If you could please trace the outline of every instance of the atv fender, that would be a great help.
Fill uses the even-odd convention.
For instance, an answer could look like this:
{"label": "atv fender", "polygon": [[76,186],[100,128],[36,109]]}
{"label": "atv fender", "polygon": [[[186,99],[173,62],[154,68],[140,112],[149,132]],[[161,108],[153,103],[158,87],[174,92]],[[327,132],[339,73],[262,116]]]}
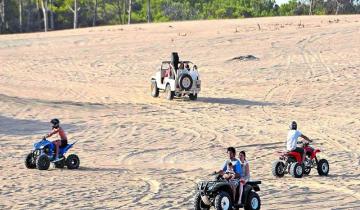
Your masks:
{"label": "atv fender", "polygon": [[233,193],[233,192],[231,188],[229,183],[218,183],[213,189],[212,191],[216,192],[223,191],[224,191],[230,194],[231,196]]}
{"label": "atv fender", "polygon": [[311,156],[311,159],[315,158],[317,154],[318,153],[322,151],[319,149],[315,149]]}
{"label": "atv fender", "polygon": [[245,185],[243,189],[242,199],[241,197],[242,201],[242,203],[246,203],[245,202],[248,198],[248,196],[252,190],[252,187],[249,185]]}

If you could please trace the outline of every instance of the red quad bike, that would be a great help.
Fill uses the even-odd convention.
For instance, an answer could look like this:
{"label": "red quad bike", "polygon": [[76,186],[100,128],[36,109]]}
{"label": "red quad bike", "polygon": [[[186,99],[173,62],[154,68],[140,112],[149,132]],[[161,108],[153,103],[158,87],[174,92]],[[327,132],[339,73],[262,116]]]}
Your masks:
{"label": "red quad bike", "polygon": [[277,177],[283,177],[285,173],[290,173],[293,177],[297,178],[301,178],[305,173],[306,175],[310,174],[311,168],[317,168],[318,174],[321,176],[327,176],[329,172],[329,164],[326,159],[322,159],[318,160],[317,153],[321,152],[320,149],[315,149],[309,145],[311,142],[306,141],[304,142],[297,142],[303,145],[302,146],[306,155],[304,162],[302,164],[302,159],[300,153],[296,152],[280,152],[279,160],[275,161],[272,166],[272,174]]}

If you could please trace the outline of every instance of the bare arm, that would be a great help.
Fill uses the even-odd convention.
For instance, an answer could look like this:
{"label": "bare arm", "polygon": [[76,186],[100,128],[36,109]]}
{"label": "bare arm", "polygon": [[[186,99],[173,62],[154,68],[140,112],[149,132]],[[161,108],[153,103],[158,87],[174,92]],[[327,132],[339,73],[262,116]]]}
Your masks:
{"label": "bare arm", "polygon": [[59,132],[59,129],[53,129],[53,131],[46,135],[46,138],[50,137],[55,134]]}
{"label": "bare arm", "polygon": [[236,173],[234,174],[234,178],[240,178],[240,174]]}
{"label": "bare arm", "polygon": [[302,134],[301,134],[300,138],[301,137],[307,141],[312,142],[312,140],[311,140],[306,136]]}
{"label": "bare arm", "polygon": [[215,173],[218,173],[220,175],[224,175],[224,171],[222,170],[219,171]]}
{"label": "bare arm", "polygon": [[249,177],[250,177],[250,175],[249,164],[246,164],[246,171],[245,169],[246,173],[246,176]]}

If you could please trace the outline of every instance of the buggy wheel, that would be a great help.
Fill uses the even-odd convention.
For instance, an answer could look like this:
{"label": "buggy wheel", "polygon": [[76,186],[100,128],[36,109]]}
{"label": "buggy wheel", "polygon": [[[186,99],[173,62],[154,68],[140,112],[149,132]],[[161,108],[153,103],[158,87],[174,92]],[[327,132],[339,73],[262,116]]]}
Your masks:
{"label": "buggy wheel", "polygon": [[244,209],[247,210],[259,210],[261,205],[261,201],[259,196],[256,192],[252,191],[249,192],[251,193],[249,193],[247,201],[246,201]]}
{"label": "buggy wheel", "polygon": [[285,173],[285,164],[281,161],[278,160],[274,162],[272,166],[272,174],[277,177],[283,177]]}
{"label": "buggy wheel", "polygon": [[228,210],[232,209],[232,200],[230,196],[227,192],[223,192],[222,190],[215,198],[215,209],[218,210]]}
{"label": "buggy wheel", "polygon": [[186,91],[190,90],[193,84],[193,80],[191,76],[188,74],[182,74],[179,78],[179,83],[180,87],[182,90],[186,90]]}
{"label": "buggy wheel", "polygon": [[25,161],[25,165],[28,169],[32,169],[36,168],[36,162],[34,158],[33,153],[30,153],[26,156]]}
{"label": "buggy wheel", "polygon": [[159,87],[158,89],[156,81],[152,81],[151,84],[151,96],[154,97],[158,97],[159,95]]}
{"label": "buggy wheel", "polygon": [[43,154],[39,156],[38,156],[36,161],[36,165],[37,169],[42,170],[46,170],[48,169],[50,165],[50,161],[47,155]]}
{"label": "buggy wheel", "polygon": [[199,193],[198,191],[195,195],[194,204],[194,210],[209,210],[210,208],[210,206],[208,206],[204,203],[203,202],[201,199],[200,191]]}
{"label": "buggy wheel", "polygon": [[197,94],[189,94],[189,99],[192,100],[197,100]]}
{"label": "buggy wheel", "polygon": [[320,159],[317,166],[318,174],[321,176],[327,176],[329,172],[329,164],[327,160],[325,159]]}
{"label": "buggy wheel", "polygon": [[60,158],[63,158],[61,160],[54,163],[56,168],[64,168],[66,163],[65,162],[65,157],[64,156],[60,156]]}
{"label": "buggy wheel", "polygon": [[165,91],[166,95],[166,99],[169,100],[173,100],[175,94],[173,90],[172,92],[171,89],[170,84],[167,84]]}
{"label": "buggy wheel", "polygon": [[75,169],[79,168],[80,162],[80,160],[78,156],[74,154],[69,155],[66,159],[66,165],[68,169]]}
{"label": "buggy wheel", "polygon": [[300,178],[302,177],[304,172],[304,168],[303,164],[299,164],[297,161],[296,163],[292,163],[290,167],[290,174],[295,178]]}

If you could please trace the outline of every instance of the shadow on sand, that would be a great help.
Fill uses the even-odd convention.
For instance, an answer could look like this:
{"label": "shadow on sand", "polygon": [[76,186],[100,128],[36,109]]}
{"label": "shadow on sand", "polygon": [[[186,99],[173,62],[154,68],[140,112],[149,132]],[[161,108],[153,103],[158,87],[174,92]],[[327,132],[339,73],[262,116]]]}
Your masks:
{"label": "shadow on sand", "polygon": [[[43,135],[49,132],[51,128],[51,124],[49,122],[50,120],[46,122],[42,121],[36,120],[18,119],[9,117],[1,116],[0,114],[0,134],[7,135],[21,136],[26,135],[32,135],[36,134]],[[62,127],[66,130],[71,127],[71,129],[75,129],[76,125],[70,124],[62,124]]]}
{"label": "shadow on sand", "polygon": [[44,104],[48,106],[56,107],[67,106],[75,106],[85,108],[100,108],[104,107],[104,104],[98,103],[86,102],[66,101],[46,100],[42,99],[26,98],[22,98],[14,96],[9,96],[4,94],[0,94],[0,100],[3,102],[12,102],[24,104]]}
{"label": "shadow on sand", "polygon": [[129,171],[130,170],[126,169],[122,168],[114,166],[115,167],[103,167],[105,168],[99,167],[84,167],[80,166],[78,170],[82,171],[91,172],[108,172],[125,173]]}
{"label": "shadow on sand", "polygon": [[264,102],[256,101],[252,101],[243,99],[231,98],[221,98],[203,97],[199,97],[198,100],[199,102],[210,103],[215,103],[229,105],[249,106],[267,106],[274,105],[274,103]]}

